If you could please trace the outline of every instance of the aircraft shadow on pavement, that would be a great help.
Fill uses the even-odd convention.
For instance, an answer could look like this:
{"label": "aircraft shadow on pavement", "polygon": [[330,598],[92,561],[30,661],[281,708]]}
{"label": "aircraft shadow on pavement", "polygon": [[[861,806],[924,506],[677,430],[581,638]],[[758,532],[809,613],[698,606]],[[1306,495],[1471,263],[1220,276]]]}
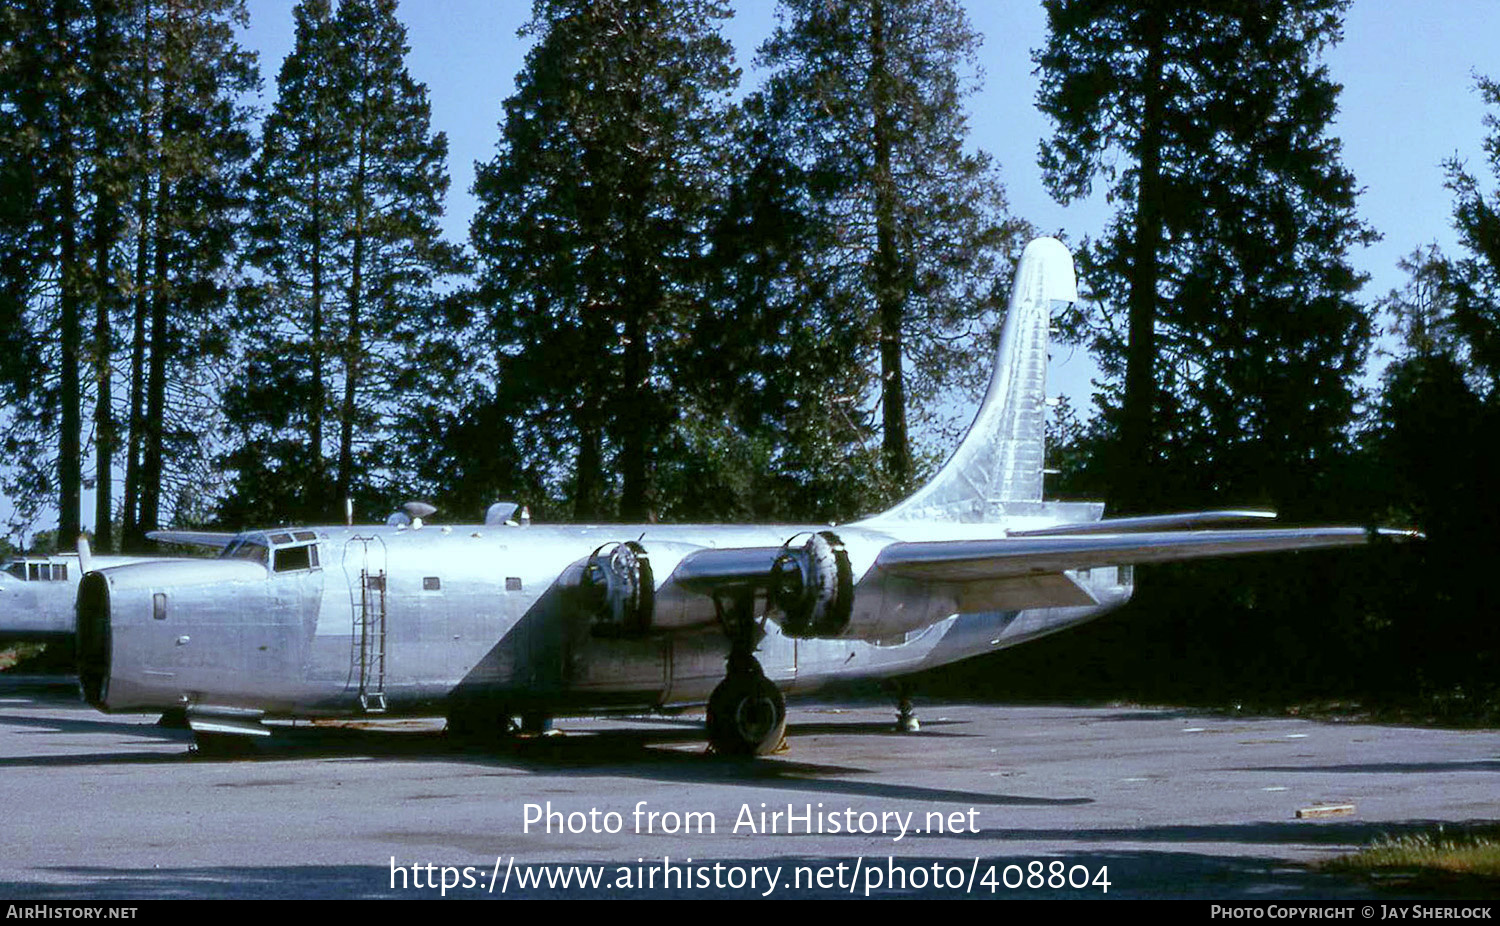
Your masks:
{"label": "aircraft shadow on pavement", "polygon": [[[1089,798],[1036,798],[850,779],[872,773],[870,769],[795,759],[797,724],[789,728],[793,754],[741,759],[708,756],[701,726],[684,722],[677,726],[624,727],[562,735],[508,738],[478,742],[455,742],[439,731],[398,731],[351,727],[299,727],[281,731],[251,757],[260,760],[360,755],[392,759],[429,759],[515,768],[560,776],[621,777],[680,782],[748,782],[760,787],[928,801],[960,801],[971,804],[1052,806],[1091,803]],[[848,724],[815,724],[835,734],[851,726],[857,731],[871,725],[859,722]]]}
{"label": "aircraft shadow on pavement", "polygon": [[[819,721],[789,726],[792,753],[753,759],[733,759],[708,755],[701,724],[683,720],[547,736],[498,738],[477,742],[451,739],[433,721],[420,724],[358,723],[277,725],[268,739],[235,741],[236,751],[227,755],[190,752],[191,734],[184,730],[117,721],[0,714],[0,725],[22,725],[52,732],[113,734],[131,737],[119,750],[0,756],[0,768],[151,764],[191,762],[263,762],[365,757],[376,760],[457,762],[489,767],[509,767],[562,776],[623,777],[675,782],[748,782],[758,786],[824,793],[930,801],[959,801],[971,804],[1021,806],[1053,806],[1091,803],[1090,798],[1038,798],[860,780],[854,777],[873,773],[871,769],[801,760],[795,756],[797,737],[824,734],[835,736],[885,735],[891,728],[889,723]],[[182,751],[140,751],[140,737],[181,743]],[[917,749],[921,739],[950,733],[900,734]]]}
{"label": "aircraft shadow on pavement", "polygon": [[1462,761],[1390,762],[1325,765],[1236,767],[1225,771],[1343,773],[1385,774],[1398,773],[1416,773],[1427,774],[1451,772],[1481,772],[1500,773],[1500,757],[1490,759]]}
{"label": "aircraft shadow on pavement", "polygon": [[112,720],[103,715],[96,715],[97,719],[58,718],[54,716],[11,713],[0,713],[0,727],[25,727],[57,733],[114,733],[122,735],[142,736],[187,742],[190,736],[187,732],[153,724]]}

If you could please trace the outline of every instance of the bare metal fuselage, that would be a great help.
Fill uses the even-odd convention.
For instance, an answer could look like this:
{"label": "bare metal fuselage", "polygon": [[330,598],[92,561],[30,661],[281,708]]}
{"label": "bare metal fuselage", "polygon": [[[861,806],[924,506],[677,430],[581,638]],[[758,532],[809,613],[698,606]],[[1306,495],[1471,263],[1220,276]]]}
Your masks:
{"label": "bare metal fuselage", "polygon": [[[272,716],[333,716],[364,712],[441,713],[463,702],[550,713],[651,707],[702,702],[724,677],[729,644],[709,596],[676,581],[675,564],[693,549],[775,547],[808,529],[784,526],[528,526],[443,527],[321,527],[301,535],[316,538],[308,566],[229,559],[121,566],[89,575],[79,597],[81,671],[87,696],[108,710],[196,707],[250,710]],[[839,527],[855,565],[857,636],[793,640],[768,620],[755,654],[769,679],[789,693],[811,690],[836,680],[900,675],[1012,645],[1094,618],[1128,599],[1131,590],[1112,566],[1072,574],[1098,605],[958,614],[954,602],[874,573],[873,557],[893,540],[926,540],[923,524]],[[585,561],[601,544],[636,539],[647,548],[658,578],[652,631],[636,636],[601,636],[571,592]],[[974,530],[993,535],[994,524]]]}
{"label": "bare metal fuselage", "polygon": [[[0,642],[72,642],[75,630],[75,603],[79,581],[84,571],[77,554],[19,556],[9,561],[0,571]],[[163,561],[165,557],[96,556],[92,558],[91,568],[107,568],[131,563]]]}

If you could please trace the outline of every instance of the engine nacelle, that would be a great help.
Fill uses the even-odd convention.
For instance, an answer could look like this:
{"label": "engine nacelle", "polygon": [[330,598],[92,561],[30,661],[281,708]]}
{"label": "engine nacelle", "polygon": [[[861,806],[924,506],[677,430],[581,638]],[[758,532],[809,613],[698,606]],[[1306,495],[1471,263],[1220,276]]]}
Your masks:
{"label": "engine nacelle", "polygon": [[839,537],[830,531],[814,533],[801,547],[788,546],[776,559],[771,571],[768,597],[771,605],[784,613],[781,628],[787,636],[802,638],[832,637],[842,635],[849,625],[854,606],[854,582],[849,555]]}
{"label": "engine nacelle", "polygon": [[655,583],[649,558],[644,548],[637,542],[628,541],[599,547],[591,554],[584,567],[580,584],[593,620],[592,630],[596,637],[633,637],[646,634],[651,630],[655,599]]}

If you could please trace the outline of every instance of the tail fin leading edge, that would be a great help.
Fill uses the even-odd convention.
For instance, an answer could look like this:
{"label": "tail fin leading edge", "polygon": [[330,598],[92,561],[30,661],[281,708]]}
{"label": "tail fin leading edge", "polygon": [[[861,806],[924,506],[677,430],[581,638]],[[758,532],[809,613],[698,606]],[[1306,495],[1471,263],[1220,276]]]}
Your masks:
{"label": "tail fin leading edge", "polygon": [[1045,440],[1045,385],[1049,323],[1057,307],[1078,301],[1072,254],[1058,239],[1046,237],[1030,241],[1020,258],[990,384],[975,419],[957,450],[933,479],[906,500],[872,520],[903,520],[989,522],[1007,515],[1007,503],[1025,503],[1011,508],[1026,508],[1042,501]]}

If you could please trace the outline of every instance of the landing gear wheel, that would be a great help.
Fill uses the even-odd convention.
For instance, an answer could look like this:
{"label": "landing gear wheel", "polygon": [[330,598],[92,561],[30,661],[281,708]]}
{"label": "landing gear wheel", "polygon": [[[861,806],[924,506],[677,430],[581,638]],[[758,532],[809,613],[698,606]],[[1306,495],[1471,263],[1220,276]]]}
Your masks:
{"label": "landing gear wheel", "polygon": [[464,707],[451,710],[448,714],[445,733],[450,742],[461,745],[491,745],[509,741],[517,730],[512,715],[501,708]]}
{"label": "landing gear wheel", "polygon": [[896,727],[897,732],[915,733],[920,731],[920,724],[913,707],[909,694],[903,691],[898,701],[898,715]]}
{"label": "landing gear wheel", "polygon": [[786,726],[786,714],[784,698],[778,688],[758,671],[731,672],[713,691],[707,708],[707,729],[711,748],[716,754],[728,756],[753,756],[770,754],[782,744]]}
{"label": "landing gear wheel", "polygon": [[554,728],[552,715],[531,712],[521,714],[520,735],[534,737],[560,735]]}
{"label": "landing gear wheel", "polygon": [[198,758],[211,759],[234,758],[254,755],[257,751],[256,737],[237,734],[195,731],[193,744],[189,747],[189,755]]}

